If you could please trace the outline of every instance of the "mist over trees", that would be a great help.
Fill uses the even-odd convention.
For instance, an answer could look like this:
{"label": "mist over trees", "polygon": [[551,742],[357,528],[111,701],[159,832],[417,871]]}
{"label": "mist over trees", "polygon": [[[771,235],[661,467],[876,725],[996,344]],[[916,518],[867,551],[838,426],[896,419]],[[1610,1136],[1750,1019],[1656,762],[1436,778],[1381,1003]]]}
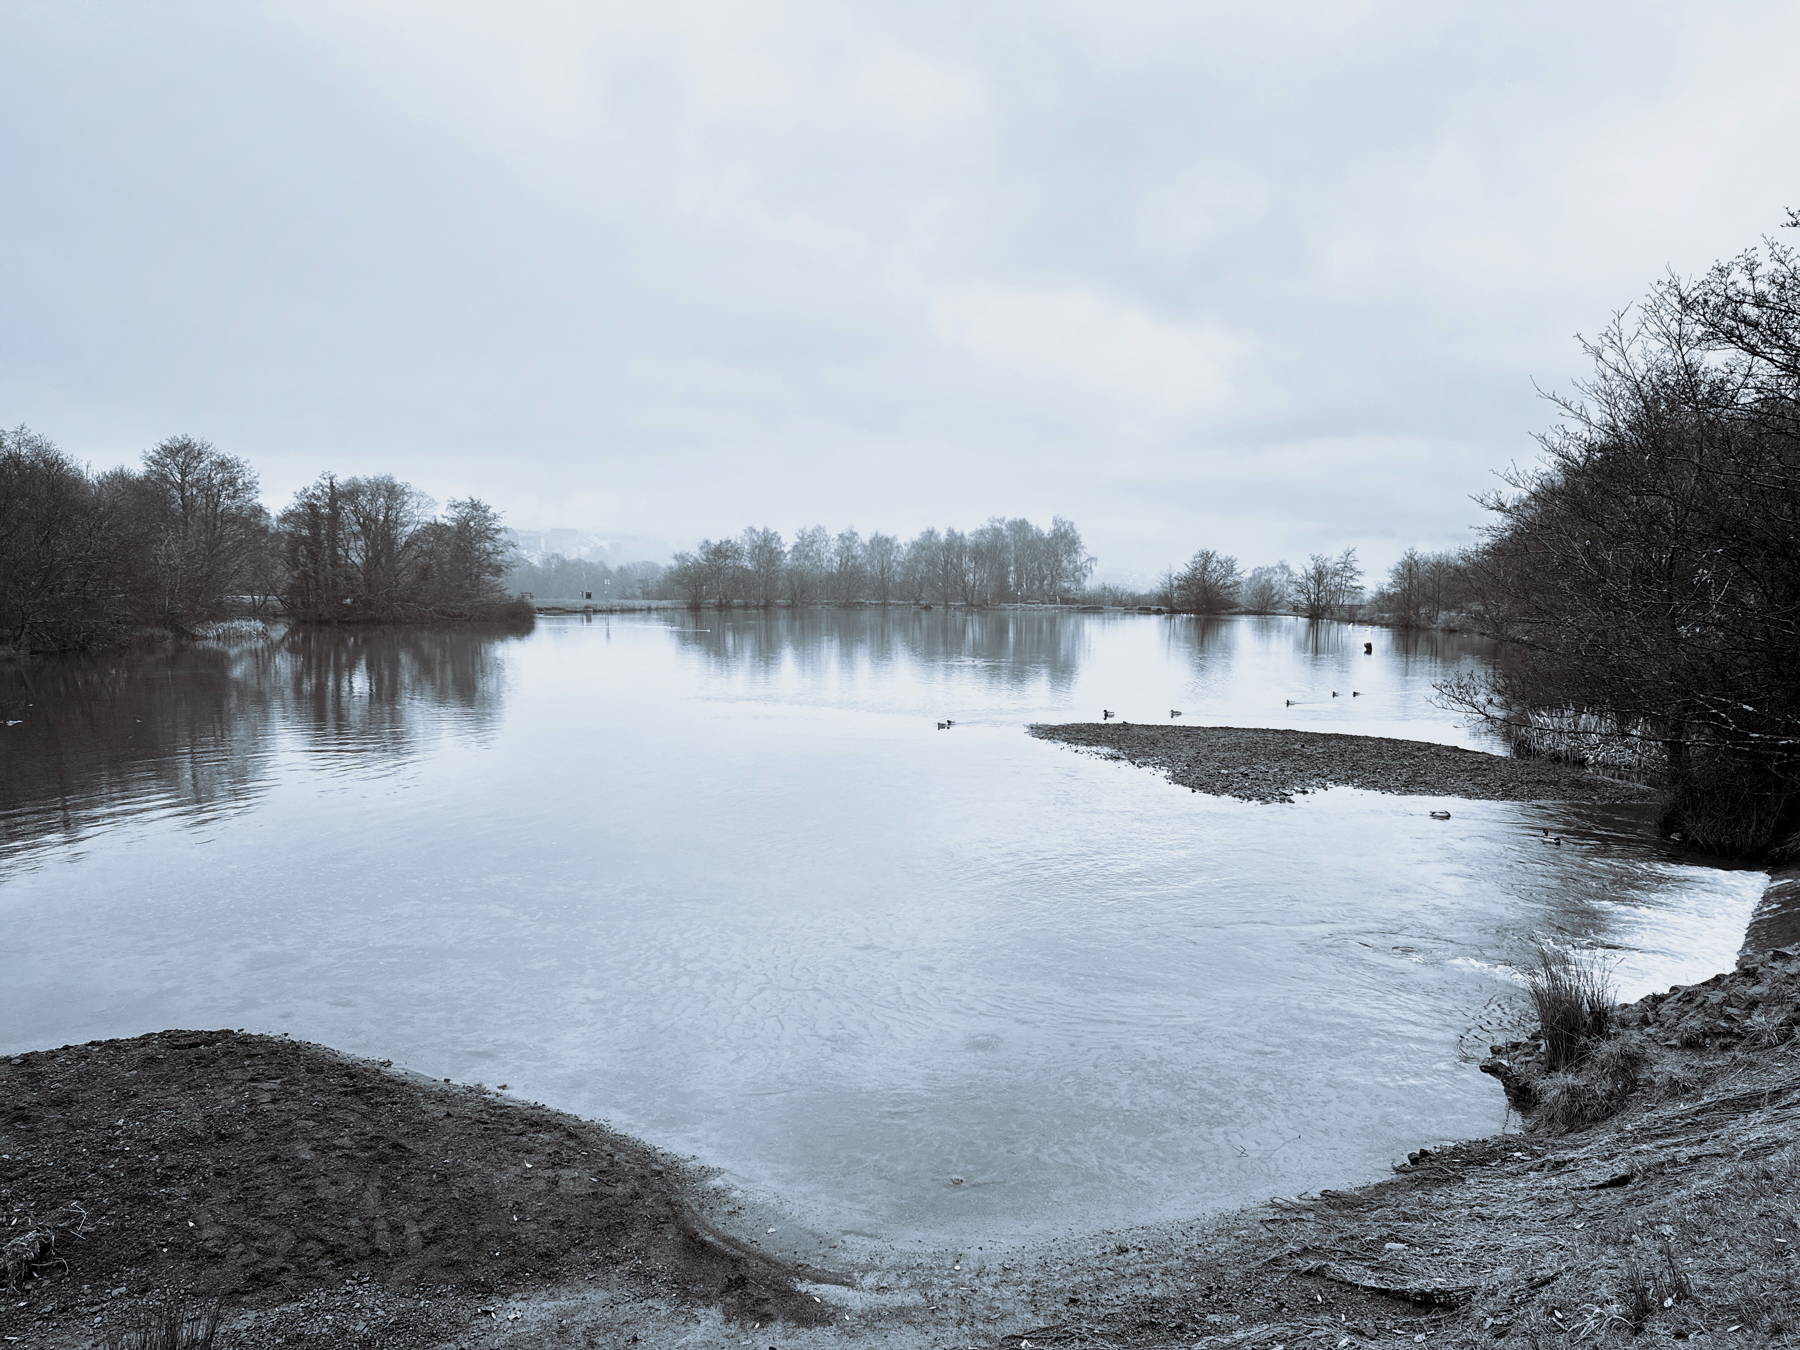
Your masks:
{"label": "mist over trees", "polygon": [[633,561],[613,567],[598,559],[574,558],[551,552],[534,561],[514,554],[504,584],[507,593],[540,598],[572,599],[591,595],[596,603],[612,601],[643,601],[666,598],[662,579],[667,569],[652,561]]}
{"label": "mist over trees", "polygon": [[821,525],[801,529],[789,544],[775,531],[751,526],[735,539],[702,540],[695,549],[678,553],[663,582],[678,598],[693,606],[929,603],[974,605],[1065,601],[1082,596],[1094,564],[1074,523],[1056,516],[1046,530],[1025,519],[994,517],[974,531],[928,528],[908,542],[878,531],[865,540],[853,527],[833,535]]}
{"label": "mist over trees", "polygon": [[83,651],[115,644],[144,629],[185,635],[223,618],[280,611],[300,621],[466,620],[501,616],[508,608],[500,583],[511,553],[495,511],[477,500],[451,501],[440,513],[423,493],[388,476],[338,480],[328,474],[296,495],[275,520],[259,502],[257,476],[248,463],[190,435],[172,436],[143,454],[140,467],[93,474],[39,434],[23,427],[0,434],[0,647],[26,652]]}

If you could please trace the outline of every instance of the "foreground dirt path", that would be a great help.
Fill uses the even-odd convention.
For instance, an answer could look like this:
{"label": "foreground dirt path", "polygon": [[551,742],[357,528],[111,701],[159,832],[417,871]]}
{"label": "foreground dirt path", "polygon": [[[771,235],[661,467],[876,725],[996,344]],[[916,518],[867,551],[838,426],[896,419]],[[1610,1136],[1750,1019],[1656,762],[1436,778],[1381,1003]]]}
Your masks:
{"label": "foreground dirt path", "polygon": [[1518,759],[1420,741],[1291,730],[1102,723],[1037,724],[1027,728],[1031,735],[1163,772],[1171,781],[1201,792],[1260,802],[1291,802],[1295,794],[1345,786],[1386,793],[1505,801],[1568,800],[1621,803],[1643,801],[1653,794],[1648,787],[1593,776],[1573,767],[1547,760]]}

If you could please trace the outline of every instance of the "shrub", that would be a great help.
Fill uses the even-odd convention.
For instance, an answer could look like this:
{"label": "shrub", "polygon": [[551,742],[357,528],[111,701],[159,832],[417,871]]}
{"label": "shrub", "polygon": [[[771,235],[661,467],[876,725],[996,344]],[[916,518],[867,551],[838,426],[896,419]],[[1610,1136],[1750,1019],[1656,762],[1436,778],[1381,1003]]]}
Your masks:
{"label": "shrub", "polygon": [[212,1350],[223,1314],[217,1301],[191,1309],[185,1296],[179,1292],[171,1292],[142,1312],[126,1330],[109,1335],[103,1343],[104,1350]]}
{"label": "shrub", "polygon": [[1610,977],[1602,966],[1577,960],[1571,953],[1548,942],[1538,942],[1533,963],[1524,970],[1526,984],[1539,1025],[1544,1047],[1545,1067],[1553,1074],[1581,1063],[1592,1044],[1605,1038],[1610,1027],[1614,997]]}

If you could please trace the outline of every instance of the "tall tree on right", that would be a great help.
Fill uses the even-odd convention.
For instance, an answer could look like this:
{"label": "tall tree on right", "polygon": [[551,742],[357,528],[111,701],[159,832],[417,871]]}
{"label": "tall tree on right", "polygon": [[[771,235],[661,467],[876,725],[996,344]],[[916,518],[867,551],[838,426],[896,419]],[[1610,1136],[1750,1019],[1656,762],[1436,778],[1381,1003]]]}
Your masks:
{"label": "tall tree on right", "polygon": [[1800,857],[1800,482],[1800,257],[1773,241],[1690,281],[1670,281],[1586,346],[1594,373],[1556,402],[1563,419],[1540,439],[1543,456],[1485,502],[1497,517],[1472,571],[1489,627],[1518,642],[1519,657],[1483,689],[1466,680],[1448,690],[1470,708],[1516,728],[1571,726],[1646,750],[1666,783],[1664,830],[1702,848],[1738,855]]}

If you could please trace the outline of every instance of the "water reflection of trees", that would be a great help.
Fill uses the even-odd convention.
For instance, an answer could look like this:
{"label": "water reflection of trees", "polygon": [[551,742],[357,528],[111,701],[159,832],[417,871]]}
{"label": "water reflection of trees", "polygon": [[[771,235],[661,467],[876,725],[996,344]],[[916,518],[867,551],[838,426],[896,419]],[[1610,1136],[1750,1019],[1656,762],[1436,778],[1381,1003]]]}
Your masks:
{"label": "water reflection of trees", "polygon": [[703,653],[717,667],[771,674],[785,667],[812,674],[832,667],[867,665],[878,670],[899,661],[934,667],[957,665],[971,668],[996,685],[1019,687],[1042,681],[1059,690],[1072,685],[1084,646],[1085,632],[1081,617],[1050,610],[871,609],[805,608],[750,612],[688,611],[668,619],[685,648]]}
{"label": "water reflection of trees", "polygon": [[1237,616],[1178,616],[1170,620],[1167,630],[1170,649],[1184,656],[1196,674],[1216,681],[1227,678],[1235,664],[1260,657],[1295,657],[1303,664],[1333,665],[1362,656],[1364,643],[1372,643],[1377,655],[1409,675],[1418,669],[1433,676],[1473,664],[1489,664],[1501,658],[1494,641],[1477,635],[1433,630],[1393,629],[1328,620],[1310,620],[1298,617],[1241,615]]}
{"label": "water reflection of trees", "polygon": [[388,767],[446,728],[459,735],[491,728],[500,707],[499,646],[505,636],[473,628],[296,629],[277,640],[230,647],[209,645],[46,661],[0,669],[0,719],[18,724],[0,729],[0,850],[9,853],[47,839],[80,837],[109,822],[142,813],[169,811],[200,819],[252,805],[269,786],[272,754],[284,735],[297,735],[301,747],[338,756],[344,769]]}
{"label": "water reflection of trees", "polygon": [[1328,619],[1305,619],[1267,614],[1239,614],[1235,616],[1178,616],[1168,626],[1169,641],[1197,662],[1230,661],[1249,646],[1288,651],[1314,661],[1361,654],[1364,643],[1371,643],[1382,658],[1397,659],[1406,671],[1416,662],[1435,668],[1496,660],[1499,645],[1487,637],[1419,628],[1376,628]]}
{"label": "water reflection of trees", "polygon": [[468,628],[306,629],[292,631],[281,646],[279,684],[287,722],[310,733],[309,748],[355,754],[372,752],[405,753],[419,734],[422,720],[439,723],[451,713],[466,731],[491,727],[501,699],[497,646],[505,637]]}

